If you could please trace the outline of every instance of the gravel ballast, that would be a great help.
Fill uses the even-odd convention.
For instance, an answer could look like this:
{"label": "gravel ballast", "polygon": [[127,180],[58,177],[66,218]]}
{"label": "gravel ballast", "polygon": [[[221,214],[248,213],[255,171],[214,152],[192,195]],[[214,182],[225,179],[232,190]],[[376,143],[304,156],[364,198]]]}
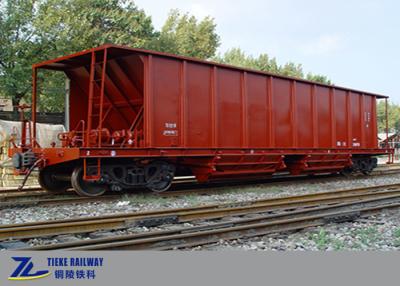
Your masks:
{"label": "gravel ballast", "polygon": [[[8,224],[71,218],[75,217],[94,216],[128,212],[136,212],[170,208],[178,208],[219,203],[240,202],[259,199],[338,190],[369,186],[400,183],[400,179],[397,174],[384,176],[356,177],[349,179],[338,178],[337,180],[292,182],[276,185],[267,183],[254,185],[217,188],[220,192],[207,195],[192,194],[180,197],[170,197],[164,198],[155,196],[135,195],[125,195],[118,200],[103,202],[74,204],[57,206],[37,206],[4,208],[0,210],[0,224]],[[293,233],[272,235],[248,239],[229,241],[222,241],[216,244],[194,248],[194,250],[223,250],[227,249],[258,250],[275,250],[279,251],[294,250],[396,250],[400,249],[400,214],[396,211],[385,211],[378,215],[366,219],[362,219],[351,222],[336,224],[331,224],[316,228],[308,229]],[[119,231],[113,234],[136,233],[146,231],[158,230],[156,228],[133,228]],[[36,245],[60,242],[58,238],[30,240],[29,245]],[[74,239],[74,236],[65,236],[60,240]],[[77,239],[88,239],[77,234]],[[170,226],[172,228],[179,226]],[[100,233],[95,235],[104,235]],[[164,229],[169,226],[160,228]]]}
{"label": "gravel ballast", "polygon": [[259,237],[226,241],[221,241],[215,244],[196,247],[191,250],[248,250],[263,251],[267,250],[272,251],[333,251],[350,250],[355,251],[378,250],[400,250],[400,214],[398,210],[391,211],[383,211],[381,214],[349,222],[336,224],[329,224],[321,227],[309,228],[297,232],[282,234],[275,234]]}
{"label": "gravel ballast", "polygon": [[400,176],[396,175],[387,175],[389,176],[358,177],[350,179],[342,179],[312,182],[311,180],[307,182],[291,182],[286,185],[262,184],[242,186],[224,187],[218,188],[219,192],[214,192],[208,195],[199,195],[195,193],[184,196],[176,197],[165,197],[140,195],[123,195],[120,199],[111,201],[82,203],[65,205],[33,206],[15,207],[4,208],[0,210],[0,224],[9,224],[49,220],[64,219],[87,216],[95,216],[119,213],[147,211],[158,209],[178,208],[220,203],[227,203],[248,201],[253,200],[319,192],[332,191],[340,189],[349,189],[359,187],[400,183]]}

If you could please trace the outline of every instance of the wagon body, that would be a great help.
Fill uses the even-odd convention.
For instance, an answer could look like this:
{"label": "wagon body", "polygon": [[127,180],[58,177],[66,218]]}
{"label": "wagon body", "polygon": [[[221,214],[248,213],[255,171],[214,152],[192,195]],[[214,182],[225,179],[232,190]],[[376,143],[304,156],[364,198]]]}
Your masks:
{"label": "wagon body", "polygon": [[147,79],[145,91],[146,147],[218,148],[265,149],[351,149],[352,151],[377,148],[376,104],[376,95],[308,82],[213,64],[149,54],[145,56]]}
{"label": "wagon body", "polygon": [[[339,171],[359,163],[374,165],[372,156],[390,153],[389,149],[378,148],[377,135],[376,100],[385,96],[288,77],[162,53],[111,45],[100,47],[34,65],[34,87],[37,70],[42,68],[64,71],[70,81],[69,105],[67,110],[70,131],[62,136],[63,148],[39,148],[46,166],[61,164],[71,161],[83,160],[85,166],[96,160],[98,178],[101,172],[101,160],[121,158],[166,160],[177,166],[184,166],[201,181],[217,178],[266,175],[281,171],[288,171],[293,174]],[[35,112],[36,93],[34,89],[33,107]]]}
{"label": "wagon body", "polygon": [[[383,97],[379,95],[290,78],[174,56],[131,49],[128,54],[108,60],[105,92],[118,110],[113,109],[103,124],[113,131],[129,127],[135,114],[134,107],[144,105],[144,128],[146,135],[142,147],[223,148],[272,148],[289,149],[302,148],[307,149],[314,148],[353,149],[377,149],[376,98]],[[87,61],[86,66],[65,71],[71,80],[70,109],[70,126],[76,126],[79,120],[86,119],[88,100],[89,74]]]}

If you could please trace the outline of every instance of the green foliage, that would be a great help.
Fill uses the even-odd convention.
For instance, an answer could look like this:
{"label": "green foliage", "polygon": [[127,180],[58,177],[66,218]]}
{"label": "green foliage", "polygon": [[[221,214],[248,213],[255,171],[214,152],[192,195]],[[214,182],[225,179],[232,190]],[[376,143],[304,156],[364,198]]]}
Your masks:
{"label": "green foliage", "polygon": [[195,57],[203,59],[208,59],[214,55],[219,45],[219,37],[215,31],[216,25],[212,17],[207,17],[199,22],[195,17],[188,14],[180,14],[178,10],[172,10],[169,15],[164,25],[161,30],[159,37],[154,45],[155,50],[187,56]]}
{"label": "green foliage", "polygon": [[39,74],[38,95],[38,105],[41,111],[50,112],[62,112],[64,109],[65,94],[66,96],[65,85],[66,77],[64,73],[60,72],[56,72],[47,70],[40,70]]}
{"label": "green foliage", "polygon": [[23,0],[17,1],[7,0],[0,3],[0,88],[5,95],[12,97],[14,105],[18,104],[21,99],[31,90],[31,64],[38,59],[38,56],[41,52],[41,47],[35,35],[35,29],[32,24],[32,19],[36,18],[36,8],[35,1],[31,0]]}
{"label": "green foliage", "polygon": [[290,62],[287,63],[281,67],[280,72],[280,74],[287,76],[302,78],[304,78],[304,76],[303,69],[301,64],[297,64]]}
{"label": "green foliage", "polygon": [[232,48],[227,51],[222,55],[218,55],[213,58],[214,61],[226,64],[234,65],[235,66],[254,69],[258,70],[278,73],[281,70],[277,63],[275,58],[270,59],[267,54],[261,54],[258,58],[254,58],[254,57],[250,55],[246,55],[244,51],[239,48]]}
{"label": "green foliage", "polygon": [[[205,59],[213,58],[220,43],[220,38],[216,31],[216,25],[213,18],[209,17],[201,19],[172,10],[161,31],[155,31],[152,24],[152,20],[130,0],[2,0],[0,4],[0,95],[12,98],[14,106],[22,102],[30,102],[31,82],[31,65],[37,62],[101,45],[105,43],[112,43],[134,47],[151,49]],[[290,62],[281,66],[277,64],[276,59],[263,54],[256,58],[246,55],[239,49],[232,49],[222,57],[215,57],[218,61],[230,64],[297,77],[304,77],[302,66]],[[38,75],[38,87],[39,109],[43,111],[63,111],[65,76],[62,72],[52,72],[40,71]],[[307,78],[319,81],[329,81],[325,76],[308,74]]]}
{"label": "green foliage", "polygon": [[[148,48],[155,37],[154,29],[150,17],[146,16],[144,12],[136,7],[132,2],[125,0],[46,0],[38,8],[37,16],[34,22],[37,37],[41,45],[45,50],[45,58],[52,58],[109,43],[124,45],[141,48]],[[63,105],[65,76],[61,73],[47,73],[46,81],[38,85],[42,87],[39,98],[39,107],[44,111],[63,111]]]}
{"label": "green foliage", "polygon": [[[395,132],[400,130],[400,106],[396,104],[388,102],[388,126],[389,132]],[[379,132],[383,133],[386,132],[386,123],[385,106],[385,102],[386,101],[382,100],[378,102],[377,107],[377,112],[378,128]]]}
{"label": "green foliage", "polygon": [[226,52],[222,55],[219,55],[213,58],[215,61],[236,66],[248,68],[268,72],[275,73],[281,75],[293,77],[303,78],[321,83],[327,84],[331,84],[331,81],[325,76],[308,73],[306,77],[304,74],[302,64],[296,64],[292,62],[289,62],[283,65],[278,65],[275,58],[271,58],[265,53],[261,54],[257,57],[253,57],[252,55],[247,55],[244,51],[239,48],[232,48]]}
{"label": "green foliage", "polygon": [[314,241],[319,251],[320,250],[326,250],[331,241],[331,240],[328,233],[327,233],[325,229],[321,228],[320,228],[319,232],[311,234],[310,239]]}
{"label": "green foliage", "polygon": [[146,16],[144,12],[136,7],[131,1],[123,0],[47,0],[39,7],[37,19],[34,24],[37,28],[37,34],[42,44],[46,46],[48,50],[47,55],[56,56],[91,48],[106,43],[111,43],[123,45],[128,45],[132,47],[147,48],[155,36],[154,31],[150,17]]}
{"label": "green foliage", "polygon": [[[29,0],[22,0],[18,1],[8,0],[0,5],[0,66],[0,87],[6,95],[12,98],[15,106],[23,99],[30,101],[28,95],[31,89],[31,67],[33,63],[97,46],[108,42],[136,47],[148,48],[156,36],[152,25],[151,18],[147,16],[130,1],[124,0],[43,0],[39,1]],[[60,73],[51,73],[43,81],[43,74],[39,74],[39,96],[40,108],[44,111],[59,111],[63,110],[64,84],[65,77]]]}
{"label": "green foliage", "polygon": [[370,226],[365,228],[355,230],[356,237],[361,244],[365,246],[370,246],[374,244],[381,239],[381,235],[378,230],[377,227],[374,226]]}
{"label": "green foliage", "polygon": [[400,247],[400,229],[398,226],[393,232],[392,237],[393,235],[394,242],[393,240],[393,245],[397,247]]}
{"label": "green foliage", "polygon": [[[334,234],[327,231],[321,227],[314,231],[309,234],[308,239],[314,242],[318,250],[325,250],[330,249],[337,250],[352,249],[356,250],[362,249],[366,249],[370,247],[375,247],[376,243],[377,243],[382,239],[382,235],[379,230],[376,226],[369,226],[364,228],[357,228],[349,231],[349,237],[352,237],[354,239],[349,240],[344,237],[340,238],[336,237]],[[396,246],[400,245],[400,229],[398,228],[392,233],[393,239],[393,244]]]}
{"label": "green foliage", "polygon": [[326,76],[318,74],[316,74],[308,73],[306,77],[307,80],[314,81],[326,84],[333,84],[330,79]]}

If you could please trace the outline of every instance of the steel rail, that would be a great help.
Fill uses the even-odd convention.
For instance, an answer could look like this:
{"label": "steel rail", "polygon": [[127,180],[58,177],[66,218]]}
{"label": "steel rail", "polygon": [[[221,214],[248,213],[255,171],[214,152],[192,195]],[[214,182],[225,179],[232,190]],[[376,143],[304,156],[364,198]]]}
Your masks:
{"label": "steel rail", "polygon": [[165,223],[177,223],[190,221],[200,219],[212,219],[235,215],[243,215],[251,213],[292,210],[298,208],[306,208],[317,207],[324,204],[339,204],[345,202],[358,202],[370,199],[374,200],[400,198],[400,184],[391,184],[371,187],[300,195],[287,197],[271,198],[246,202],[217,204],[188,208],[169,209],[144,212],[140,212],[81,218],[53,221],[34,222],[19,224],[0,225],[0,240],[15,238],[27,238],[68,233],[80,233],[108,229],[128,228],[131,226],[136,226],[145,225],[150,226],[159,225]]}
{"label": "steel rail", "polygon": [[356,218],[378,212],[383,209],[396,208],[400,207],[400,197],[390,198],[373,199],[318,207],[313,209],[305,209],[292,212],[269,215],[261,215],[255,218],[234,220],[202,226],[184,227],[180,229],[149,232],[136,234],[113,236],[95,239],[46,245],[27,248],[23,250],[54,250],[58,249],[69,250],[140,250],[146,249],[159,250],[166,250],[178,248],[184,248],[213,243],[223,240],[227,240],[264,235],[280,232],[297,230],[309,227],[320,226],[332,222],[341,222],[353,220]]}
{"label": "steel rail", "polygon": [[[310,178],[302,176],[300,177],[286,177],[272,178],[275,180],[268,179],[239,182],[235,181],[214,182],[203,184],[196,183],[196,181],[188,179],[182,180],[177,180],[174,184],[174,189],[164,193],[153,193],[143,192],[135,193],[124,192],[120,194],[111,193],[98,197],[82,197],[78,196],[72,191],[56,193],[38,189],[33,189],[26,192],[19,192],[14,190],[9,194],[0,192],[0,208],[39,205],[57,205],[75,203],[82,203],[113,200],[120,199],[122,195],[129,194],[135,195],[139,194],[143,195],[162,197],[175,197],[194,194],[198,195],[205,194],[215,194],[221,191],[219,190],[209,190],[208,187],[214,187],[218,188],[222,187],[242,185],[265,184],[278,185],[285,185],[289,182],[280,180],[290,178],[291,183],[298,181]],[[328,180],[338,178],[328,174],[328,177],[313,178],[310,182],[328,181]],[[400,168],[379,173],[374,175],[383,175],[396,173],[400,173]]]}

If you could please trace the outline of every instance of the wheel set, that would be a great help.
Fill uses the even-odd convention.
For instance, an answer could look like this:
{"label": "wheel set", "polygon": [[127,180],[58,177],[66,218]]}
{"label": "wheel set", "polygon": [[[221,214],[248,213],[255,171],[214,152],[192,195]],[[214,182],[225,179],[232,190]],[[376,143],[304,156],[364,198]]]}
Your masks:
{"label": "wheel set", "polygon": [[91,197],[95,196],[99,196],[103,194],[108,190],[108,186],[100,181],[92,181],[84,180],[84,176],[83,167],[80,166],[75,168],[72,174],[71,178],[71,182],[72,186],[77,193],[82,196],[87,196]]}
{"label": "wheel set", "polygon": [[50,167],[46,167],[42,169],[41,169],[39,173],[38,180],[40,186],[44,189],[48,191],[55,192],[63,192],[67,190],[69,188],[71,188],[71,184],[70,180],[64,180],[60,179],[61,170],[60,168]]}
{"label": "wheel set", "polygon": [[[119,191],[142,187],[158,193],[168,190],[172,184],[175,172],[175,165],[161,161],[155,161],[143,166],[129,165],[113,165],[111,164],[102,166],[101,170],[100,179],[96,180],[89,180],[84,178],[84,170],[83,166],[79,165],[74,168],[70,174],[63,174],[64,170],[62,168],[46,167],[40,170],[39,175],[39,184],[44,189],[53,192],[63,192],[72,187],[78,195],[91,197],[103,195],[106,191]],[[87,176],[92,176],[97,174],[97,166],[87,166],[86,173]]]}
{"label": "wheel set", "polygon": [[343,175],[347,177],[352,175],[358,172],[360,172],[365,175],[370,175],[373,170],[373,169],[377,167],[377,160],[376,158],[372,158],[366,157],[368,158],[354,158],[352,159],[352,163],[353,163],[351,167],[347,167],[340,172]]}

